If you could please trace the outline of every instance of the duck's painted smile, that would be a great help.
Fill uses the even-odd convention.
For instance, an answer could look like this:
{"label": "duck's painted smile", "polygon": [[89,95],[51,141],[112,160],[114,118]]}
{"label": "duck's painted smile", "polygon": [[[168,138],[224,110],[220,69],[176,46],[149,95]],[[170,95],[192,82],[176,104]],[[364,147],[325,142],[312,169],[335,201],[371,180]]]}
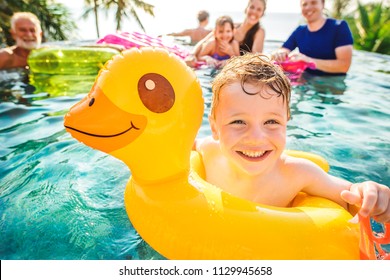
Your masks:
{"label": "duck's painted smile", "polygon": [[134,122],[131,122],[130,127],[127,129],[121,132],[115,134],[107,135],[102,135],[91,133],[90,133],[68,126],[65,125],[65,128],[70,129],[83,134],[94,137],[100,137],[105,138],[116,137],[126,133],[132,129],[140,130],[132,123]]}
{"label": "duck's painted smile", "polygon": [[65,121],[64,125],[66,129],[73,137],[91,147],[99,150],[108,153],[123,147],[135,140],[142,133],[146,126],[147,120],[145,116],[132,114],[123,110],[110,101],[101,89],[95,85],[89,94],[81,101],[71,108],[69,112],[65,117]]}

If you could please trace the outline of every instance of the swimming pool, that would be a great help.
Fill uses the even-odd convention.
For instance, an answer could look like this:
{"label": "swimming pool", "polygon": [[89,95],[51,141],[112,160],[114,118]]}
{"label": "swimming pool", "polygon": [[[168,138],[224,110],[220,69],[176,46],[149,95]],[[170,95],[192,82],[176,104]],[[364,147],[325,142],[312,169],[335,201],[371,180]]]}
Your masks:
{"label": "swimming pool", "polygon": [[[54,93],[42,91],[33,94],[31,88],[23,83],[17,83],[1,92],[0,115],[0,230],[2,237],[0,244],[0,259],[164,259],[141,239],[130,224],[124,208],[123,194],[126,183],[130,174],[125,165],[114,158],[89,148],[73,139],[63,128],[63,116],[69,108],[86,94],[84,86]],[[355,51],[351,71],[345,79],[335,78],[302,77],[306,82],[294,87],[291,106],[292,119],[289,123],[287,147],[317,153],[328,159],[333,174],[355,182],[368,179],[390,185],[389,143],[390,135],[389,122],[390,56]],[[199,132],[199,137],[211,134],[206,121],[211,99],[210,84],[213,73],[208,69],[201,69],[196,71],[201,82],[206,102],[206,107],[203,124]],[[267,42],[266,52],[277,47],[277,43]]]}

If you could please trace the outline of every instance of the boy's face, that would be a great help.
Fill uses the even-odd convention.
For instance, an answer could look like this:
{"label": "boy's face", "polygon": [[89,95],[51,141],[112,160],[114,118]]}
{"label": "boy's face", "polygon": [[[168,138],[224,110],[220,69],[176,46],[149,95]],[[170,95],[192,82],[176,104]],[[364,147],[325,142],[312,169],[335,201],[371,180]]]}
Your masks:
{"label": "boy's face", "polygon": [[279,158],[285,147],[286,139],[287,115],[286,104],[281,96],[277,97],[276,93],[267,86],[260,88],[252,84],[245,84],[245,90],[252,93],[257,92],[261,89],[261,94],[249,95],[243,91],[239,81],[221,87],[219,103],[215,109],[215,117],[209,117],[213,138],[220,141],[221,152],[240,169],[248,174],[255,175],[271,169]]}

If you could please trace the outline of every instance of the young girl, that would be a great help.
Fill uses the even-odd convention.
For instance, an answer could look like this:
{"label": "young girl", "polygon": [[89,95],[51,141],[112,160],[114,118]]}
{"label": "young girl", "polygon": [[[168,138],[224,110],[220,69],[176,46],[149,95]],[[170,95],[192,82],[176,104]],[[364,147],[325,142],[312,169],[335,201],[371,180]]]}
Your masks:
{"label": "young girl", "polygon": [[[261,18],[263,17],[266,9],[266,0],[249,0],[245,9],[245,15],[243,23],[235,24],[234,33],[234,39],[239,42],[239,50],[241,55],[242,55],[248,52],[257,53],[263,53],[265,34],[265,30],[260,23]],[[196,45],[193,52],[196,58],[197,57],[201,49],[212,37],[213,33],[210,33]],[[193,58],[186,64],[192,67],[196,64],[195,59]]]}
{"label": "young girl", "polygon": [[239,55],[239,46],[238,42],[234,38],[234,25],[232,19],[228,16],[222,16],[217,19],[216,24],[214,31],[214,39],[208,42],[202,48],[197,56],[199,61],[205,61],[207,65],[212,66],[218,68],[224,65],[224,62],[231,57]]}
{"label": "young girl", "polygon": [[390,222],[390,190],[387,186],[370,181],[361,183],[352,183],[330,175],[308,160],[292,157],[283,153],[286,143],[286,135],[287,123],[290,117],[289,103],[291,90],[289,81],[280,68],[271,61],[264,59],[258,55],[250,53],[230,59],[214,80],[212,85],[213,97],[209,119],[212,133],[212,137],[197,140],[195,144],[196,150],[201,154],[205,167],[207,181],[236,196],[259,203],[282,207],[287,207],[300,191],[311,195],[327,198],[339,204],[354,214],[356,206],[360,208],[359,212],[363,216],[370,216],[380,222]]}

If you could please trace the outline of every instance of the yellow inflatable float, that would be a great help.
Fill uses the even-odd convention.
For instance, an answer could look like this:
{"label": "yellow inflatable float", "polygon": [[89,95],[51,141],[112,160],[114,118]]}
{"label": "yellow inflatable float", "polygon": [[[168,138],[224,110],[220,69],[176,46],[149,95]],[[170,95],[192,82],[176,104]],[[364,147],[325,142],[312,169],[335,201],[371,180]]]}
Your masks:
{"label": "yellow inflatable float", "polygon": [[[359,226],[348,222],[352,218],[350,214],[335,203],[321,198],[299,195],[291,208],[272,207],[251,202],[235,197],[208,183],[203,180],[204,172],[201,158],[191,148],[202,121],[204,106],[201,87],[194,72],[178,58],[162,49],[143,48],[128,50],[110,60],[101,71],[90,93],[81,101],[72,107],[65,117],[65,128],[78,140],[91,147],[107,153],[121,160],[128,165],[132,173],[125,192],[125,206],[131,222],[142,238],[161,254],[170,259],[359,259]],[[316,162],[323,162],[320,157],[309,155]],[[308,156],[303,153],[296,153],[297,156]]]}

